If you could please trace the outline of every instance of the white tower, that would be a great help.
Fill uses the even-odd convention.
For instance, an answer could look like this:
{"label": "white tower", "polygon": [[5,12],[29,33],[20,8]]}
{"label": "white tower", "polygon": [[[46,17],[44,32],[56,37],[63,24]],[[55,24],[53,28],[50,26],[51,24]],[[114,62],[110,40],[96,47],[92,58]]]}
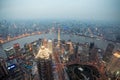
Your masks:
{"label": "white tower", "polygon": [[52,40],[48,40],[48,49],[52,54],[53,50]]}
{"label": "white tower", "polygon": [[58,28],[58,42],[57,47],[60,47],[60,28]]}

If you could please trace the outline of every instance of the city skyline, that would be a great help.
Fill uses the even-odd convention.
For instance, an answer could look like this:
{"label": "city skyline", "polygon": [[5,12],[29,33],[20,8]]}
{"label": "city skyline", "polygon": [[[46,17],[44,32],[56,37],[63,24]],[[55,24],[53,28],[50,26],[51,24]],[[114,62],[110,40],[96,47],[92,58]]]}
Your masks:
{"label": "city skyline", "polygon": [[27,20],[32,19],[71,19],[88,20],[95,20],[108,21],[112,21],[119,22],[120,20],[120,4],[119,6],[120,1],[118,0],[99,0],[101,1],[94,0],[88,1],[90,0],[74,0],[76,1],[70,0],[50,0],[52,1],[46,0],[20,0],[22,1],[16,0],[1,0],[0,3],[0,18],[3,19],[11,19],[9,20],[16,19],[24,19],[22,20],[29,19]]}

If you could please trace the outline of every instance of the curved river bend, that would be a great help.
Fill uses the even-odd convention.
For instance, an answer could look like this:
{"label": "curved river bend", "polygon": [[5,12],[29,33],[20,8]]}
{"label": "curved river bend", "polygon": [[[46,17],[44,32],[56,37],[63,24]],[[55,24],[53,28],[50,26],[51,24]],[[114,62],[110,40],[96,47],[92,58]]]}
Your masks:
{"label": "curved river bend", "polygon": [[[69,40],[69,39],[73,41],[74,42],[78,42],[82,43],[87,42],[94,42],[96,46],[99,46],[97,47],[101,48],[105,50],[108,44],[109,43],[113,43],[117,49],[119,46],[120,48],[120,44],[115,44],[113,42],[102,40],[98,40],[94,38],[92,38],[80,36],[75,35],[61,34],[61,40]],[[50,34],[43,34],[31,36],[26,37],[12,41],[8,42],[4,44],[3,45],[4,50],[5,49],[12,46],[14,45],[12,44],[19,43],[21,47],[23,47],[25,43],[29,43],[39,39],[40,38],[53,39],[51,40],[56,39],[57,39],[57,34],[53,33],[48,33]]]}

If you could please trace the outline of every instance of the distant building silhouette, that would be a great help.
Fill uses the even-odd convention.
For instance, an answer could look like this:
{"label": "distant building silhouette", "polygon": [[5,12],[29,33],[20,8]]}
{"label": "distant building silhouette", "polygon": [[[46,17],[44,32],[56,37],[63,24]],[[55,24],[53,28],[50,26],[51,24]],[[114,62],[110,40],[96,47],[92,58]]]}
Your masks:
{"label": "distant building silhouette", "polygon": [[93,49],[94,45],[94,42],[90,42],[89,50],[90,48],[90,50]]}

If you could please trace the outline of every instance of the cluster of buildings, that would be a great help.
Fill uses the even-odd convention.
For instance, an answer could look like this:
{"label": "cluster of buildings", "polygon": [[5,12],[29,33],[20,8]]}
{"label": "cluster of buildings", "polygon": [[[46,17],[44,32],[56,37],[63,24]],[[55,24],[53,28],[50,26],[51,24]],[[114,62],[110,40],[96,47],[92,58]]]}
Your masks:
{"label": "cluster of buildings", "polygon": [[[50,28],[54,27],[57,32],[57,28],[60,27],[62,32],[66,34],[68,33],[68,34],[72,33],[78,35],[86,36],[91,37],[101,37],[108,40],[120,42],[120,36],[117,34],[120,34],[119,31],[119,25],[111,24],[98,23],[92,22],[94,23],[90,22],[86,22],[77,20],[65,21],[67,20],[63,21],[56,21],[52,20],[48,21],[33,21],[35,20],[31,21],[13,21],[1,20],[0,23],[0,41],[7,40],[9,40],[9,38],[12,38],[20,36],[26,34],[31,34],[35,32],[41,32],[43,31],[48,32]],[[59,27],[58,25],[59,23]],[[114,28],[115,27],[117,28]]]}
{"label": "cluster of buildings", "polygon": [[[60,29],[58,29],[58,39],[51,40],[43,39],[39,39],[35,41],[28,44],[25,44],[23,48],[21,48],[19,43],[14,44],[13,46],[4,50],[5,54],[6,54],[6,58],[0,58],[0,79],[3,80],[81,80],[79,79],[87,80],[91,79],[92,80],[94,77],[94,80],[119,80],[120,78],[120,70],[119,66],[120,56],[120,51],[114,51],[115,46],[111,43],[108,44],[106,49],[104,50],[103,50],[98,47],[96,47],[94,42],[90,42],[90,43],[87,42],[83,43],[73,42],[70,40],[64,41],[66,40],[61,40],[60,35]],[[88,73],[89,73],[90,70],[90,74],[85,74]],[[73,77],[70,75],[74,75]]]}
{"label": "cluster of buildings", "polygon": [[21,48],[19,43],[16,43],[12,46],[4,50],[5,55],[6,53],[6,58],[5,56],[0,59],[2,60],[1,65],[2,65],[1,68],[3,67],[4,69],[5,70],[0,72],[1,73],[2,73],[1,75],[3,76],[1,77],[0,78],[2,80],[31,80],[32,78],[32,74],[33,76],[32,72],[32,68],[34,64],[35,61],[34,60],[35,53],[37,53],[39,46],[38,47],[39,43],[37,43],[37,41],[27,44],[25,44],[23,48]]}

